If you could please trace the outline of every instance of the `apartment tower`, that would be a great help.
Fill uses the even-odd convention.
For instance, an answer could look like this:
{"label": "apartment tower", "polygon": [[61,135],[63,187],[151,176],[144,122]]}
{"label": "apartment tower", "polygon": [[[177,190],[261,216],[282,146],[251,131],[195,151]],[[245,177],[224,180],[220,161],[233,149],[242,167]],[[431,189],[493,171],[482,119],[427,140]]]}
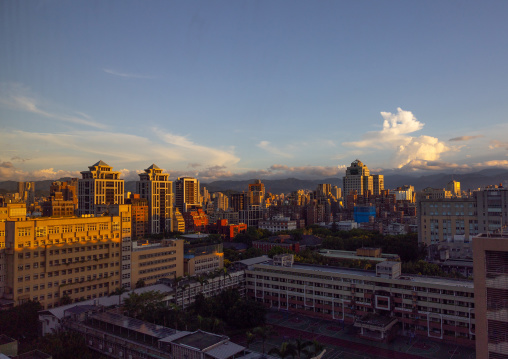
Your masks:
{"label": "apartment tower", "polygon": [[148,200],[149,213],[150,233],[155,234],[163,233],[166,231],[173,231],[171,226],[173,210],[173,198],[172,181],[168,180],[170,174],[164,173],[157,165],[153,164],[143,173],[139,174],[140,179],[136,184],[136,190],[140,197]]}
{"label": "apartment tower", "polygon": [[96,214],[96,206],[104,204],[108,205],[113,204],[124,204],[124,180],[120,178],[120,172],[114,172],[112,167],[102,161],[100,161],[89,167],[89,171],[81,171],[82,178],[78,180],[78,215],[91,214]]}
{"label": "apartment tower", "polygon": [[183,215],[183,213],[195,208],[201,207],[200,194],[200,187],[199,180],[191,177],[179,177],[175,183],[175,205],[180,211]]}

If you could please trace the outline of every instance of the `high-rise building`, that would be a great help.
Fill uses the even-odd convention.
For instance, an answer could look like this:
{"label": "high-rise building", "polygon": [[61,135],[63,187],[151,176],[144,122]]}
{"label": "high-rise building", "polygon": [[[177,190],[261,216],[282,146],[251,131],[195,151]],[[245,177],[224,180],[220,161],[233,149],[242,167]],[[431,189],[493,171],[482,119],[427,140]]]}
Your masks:
{"label": "high-rise building", "polygon": [[369,193],[379,195],[384,189],[384,177],[381,175],[372,176],[367,166],[357,159],[351,163],[351,166],[347,167],[346,174],[343,178],[343,184],[344,198],[347,202],[348,195],[353,194],[360,196],[365,195]]}
{"label": "high-rise building", "polygon": [[77,194],[78,186],[78,178],[73,178],[69,181],[64,182],[60,181],[56,181],[51,184],[50,189],[50,196],[58,197],[58,193],[60,192],[64,201],[72,201],[74,206],[74,210],[78,210],[78,198]]}
{"label": "high-rise building", "polygon": [[114,168],[101,161],[100,161],[89,167],[89,171],[81,171],[82,178],[78,180],[78,202],[79,200],[78,211],[78,215],[89,214],[96,214],[96,206],[102,204],[124,204],[124,180],[120,178],[120,172],[115,172],[111,170]]}
{"label": "high-rise building", "polygon": [[248,185],[249,189],[249,196],[250,204],[253,205],[263,205],[265,194],[265,185],[258,179],[256,179],[254,183]]}
{"label": "high-rise building", "polygon": [[499,230],[508,224],[508,189],[501,186],[491,186],[479,191],[474,192],[474,196],[476,199],[476,203],[478,215],[478,222],[480,233],[492,233]]}
{"label": "high-rise building", "polygon": [[172,231],[173,196],[172,181],[168,181],[169,174],[165,173],[153,163],[149,168],[145,169],[145,173],[139,174],[140,179],[136,184],[137,191],[140,196],[148,200],[150,231],[151,234],[157,234]]}
{"label": "high-rise building", "polygon": [[373,180],[373,194],[376,195],[381,195],[381,194],[384,189],[384,175],[374,175],[372,176]]}
{"label": "high-rise building", "polygon": [[475,311],[476,326],[475,330],[476,338],[476,358],[480,359],[503,358],[508,358],[508,318],[507,314],[508,308],[508,236],[499,234],[493,235],[483,234],[473,239],[474,292],[475,300]]}
{"label": "high-rise building", "polygon": [[461,195],[460,182],[453,180],[446,185],[446,190],[451,192],[453,196],[458,197],[462,196]]}
{"label": "high-rise building", "polygon": [[149,214],[148,200],[145,198],[141,198],[139,194],[131,194],[127,200],[126,198],[126,203],[131,205],[131,211],[132,215],[131,219],[132,231],[132,239],[134,240],[148,236],[150,234],[149,225]]}
{"label": "high-rise building", "polygon": [[28,204],[29,205],[34,203],[35,201],[35,182],[18,182],[18,192],[20,200]]}
{"label": "high-rise building", "polygon": [[182,214],[192,209],[201,208],[200,193],[200,185],[199,180],[191,177],[179,177],[175,183],[175,206],[179,209]]}

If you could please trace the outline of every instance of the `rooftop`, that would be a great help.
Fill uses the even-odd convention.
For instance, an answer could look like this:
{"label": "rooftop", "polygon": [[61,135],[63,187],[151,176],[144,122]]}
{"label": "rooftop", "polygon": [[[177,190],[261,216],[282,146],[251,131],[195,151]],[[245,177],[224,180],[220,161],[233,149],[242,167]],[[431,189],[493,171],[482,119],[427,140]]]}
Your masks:
{"label": "rooftop", "polygon": [[173,341],[175,343],[184,345],[201,350],[202,351],[228,338],[199,330],[189,334]]}
{"label": "rooftop", "polygon": [[1,345],[13,342],[16,340],[7,336],[8,335],[1,334],[0,337],[0,345]]}
{"label": "rooftop", "polygon": [[[300,270],[311,271],[334,274],[339,274],[353,276],[374,278],[381,279],[376,276],[376,271],[354,269],[337,267],[313,265],[309,264],[295,264],[291,267],[285,267],[275,266],[270,263],[261,263],[252,263],[255,264],[268,265],[274,267],[278,270],[287,270],[296,269]],[[421,276],[407,275],[403,275],[396,279],[390,279],[396,281],[409,281],[417,283],[423,283],[439,285],[453,286],[473,289],[474,285],[472,280],[458,279],[453,279]]]}

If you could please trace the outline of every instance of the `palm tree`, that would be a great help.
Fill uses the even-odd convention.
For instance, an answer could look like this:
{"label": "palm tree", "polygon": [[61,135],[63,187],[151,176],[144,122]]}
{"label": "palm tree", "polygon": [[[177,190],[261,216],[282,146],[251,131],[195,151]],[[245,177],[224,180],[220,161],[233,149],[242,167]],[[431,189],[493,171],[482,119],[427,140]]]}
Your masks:
{"label": "palm tree", "polygon": [[246,332],[246,338],[247,342],[246,345],[247,349],[248,349],[250,345],[254,340],[256,337],[256,335],[250,332]]}
{"label": "palm tree", "polygon": [[202,275],[197,277],[198,282],[201,284],[201,294],[202,292],[204,296],[205,295],[203,289],[204,285],[208,285],[209,283],[208,277],[206,275]]}
{"label": "palm tree", "polygon": [[269,338],[275,334],[271,326],[258,326],[260,327],[255,327],[253,330],[253,334],[254,334],[261,339],[262,343],[262,347],[263,355],[265,354],[265,341]]}
{"label": "palm tree", "polygon": [[313,340],[310,344],[312,348],[308,352],[308,358],[311,358],[316,356],[320,354],[324,349],[324,345],[321,343],[315,340]]}
{"label": "palm tree", "polygon": [[120,307],[121,303],[121,298],[122,294],[128,292],[128,289],[122,286],[117,288],[112,292],[109,295],[109,296],[118,295],[119,302],[118,304]]}
{"label": "palm tree", "polygon": [[297,353],[297,351],[293,344],[287,342],[283,342],[280,347],[281,348],[274,348],[270,349],[269,354],[274,354],[278,356],[283,359],[289,356],[291,356],[293,359]]}
{"label": "palm tree", "polygon": [[303,341],[301,337],[297,339],[296,339],[293,345],[294,345],[295,349],[297,353],[298,358],[301,358],[301,355],[302,353],[307,355],[309,352],[306,348],[313,344],[313,343],[309,341]]}

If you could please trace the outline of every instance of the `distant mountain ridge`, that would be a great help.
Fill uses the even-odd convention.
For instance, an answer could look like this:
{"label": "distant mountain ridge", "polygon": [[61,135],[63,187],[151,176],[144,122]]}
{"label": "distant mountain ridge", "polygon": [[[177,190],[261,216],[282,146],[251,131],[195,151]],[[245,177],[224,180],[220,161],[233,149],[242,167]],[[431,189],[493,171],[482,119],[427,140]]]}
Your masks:
{"label": "distant mountain ridge", "polygon": [[[444,188],[449,181],[453,180],[460,181],[462,190],[475,189],[489,185],[497,185],[501,184],[505,187],[508,187],[508,170],[499,168],[493,168],[476,172],[464,174],[455,174],[441,173],[421,176],[419,177],[390,173],[385,175],[385,188],[392,189],[405,185],[413,185],[417,191],[421,190],[427,187],[440,188]],[[328,183],[334,186],[342,187],[342,177],[333,177],[314,180],[304,180],[295,178],[264,180],[266,179],[260,178],[264,184],[267,192],[276,193],[289,193],[300,189],[307,190],[315,190],[318,184]],[[202,183],[210,192],[225,191],[236,191],[238,192],[247,191],[249,183],[253,183],[254,179],[249,180],[223,180],[206,183]],[[35,185],[36,191],[42,194],[49,193],[50,184],[57,179],[53,180],[34,181]],[[13,192],[17,191],[17,181],[1,181],[0,186],[1,192]],[[135,192],[136,185],[136,181],[125,181],[125,192]],[[71,178],[62,178],[58,181],[65,181]]]}

